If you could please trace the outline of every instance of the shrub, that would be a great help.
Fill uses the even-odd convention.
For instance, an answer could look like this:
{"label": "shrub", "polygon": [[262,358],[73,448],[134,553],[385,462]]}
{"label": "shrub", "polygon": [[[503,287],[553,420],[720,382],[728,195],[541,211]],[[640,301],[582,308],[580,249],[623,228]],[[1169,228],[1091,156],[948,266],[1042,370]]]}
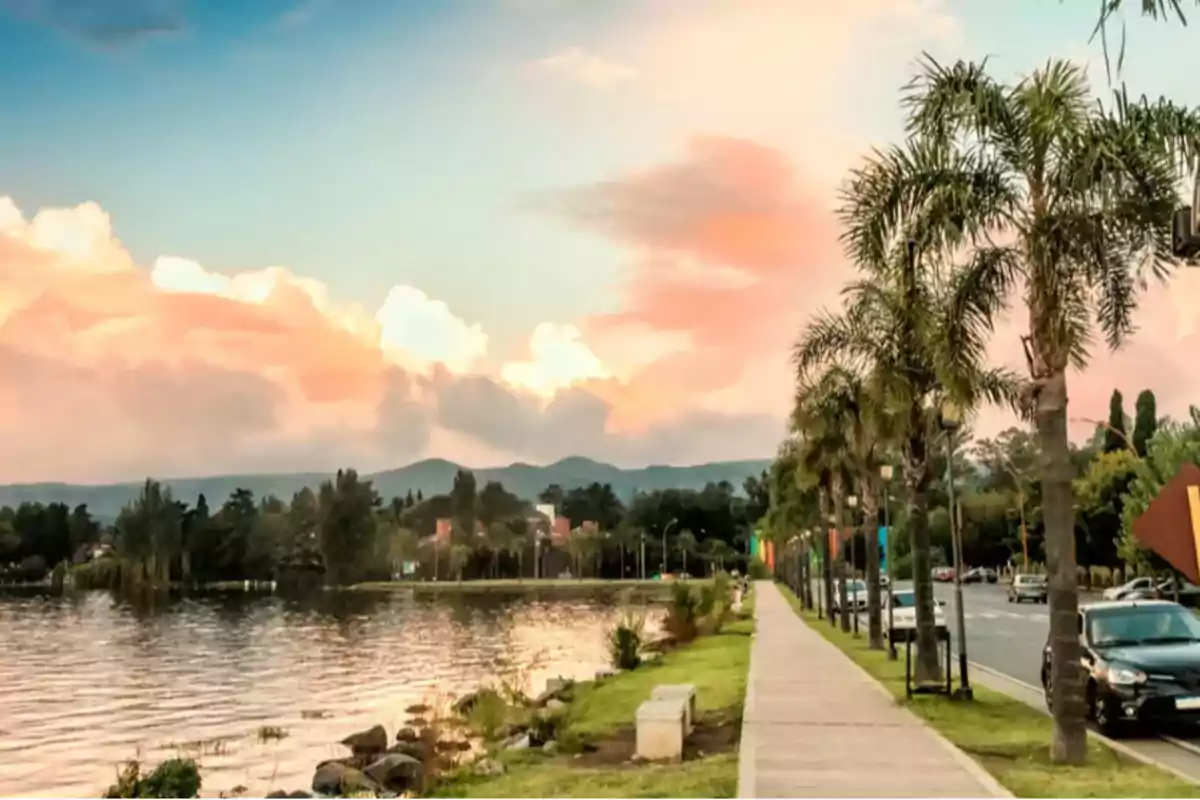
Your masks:
{"label": "shrub", "polygon": [[498,692],[493,690],[480,691],[475,697],[475,701],[470,706],[467,718],[469,726],[487,741],[495,740],[505,728],[509,715],[510,708],[504,697]]}
{"label": "shrub", "polygon": [[197,798],[201,785],[201,779],[196,761],[189,759],[175,758],[161,763],[148,775],[141,777],[139,761],[129,761],[119,775],[117,783],[109,787],[104,796],[110,798]]}
{"label": "shrub", "polygon": [[640,654],[642,645],[642,626],[639,621],[631,620],[627,618],[618,623],[608,634],[608,646],[610,662],[615,669],[624,670],[632,670],[639,666],[641,662]]}
{"label": "shrub", "polygon": [[674,583],[671,589],[671,594],[663,624],[664,630],[673,638],[676,643],[683,644],[693,641],[698,634],[697,625],[697,600],[685,583]]}
{"label": "shrub", "polygon": [[766,580],[771,579],[772,573],[764,562],[754,559],[749,562],[747,569],[748,576],[753,580]]}
{"label": "shrub", "polygon": [[119,587],[121,571],[119,561],[116,557],[106,556],[70,568],[71,577],[74,587],[81,589],[114,589]]}

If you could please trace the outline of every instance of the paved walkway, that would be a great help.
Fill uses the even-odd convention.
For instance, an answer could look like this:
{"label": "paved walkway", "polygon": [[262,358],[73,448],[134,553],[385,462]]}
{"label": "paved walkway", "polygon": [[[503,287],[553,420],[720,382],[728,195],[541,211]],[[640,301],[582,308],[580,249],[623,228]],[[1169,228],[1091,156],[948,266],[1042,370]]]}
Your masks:
{"label": "paved walkway", "polygon": [[844,797],[1010,797],[981,767],[896,702],[877,682],[797,617],[772,581],[755,583],[756,631],[752,648],[740,753],[739,798]]}

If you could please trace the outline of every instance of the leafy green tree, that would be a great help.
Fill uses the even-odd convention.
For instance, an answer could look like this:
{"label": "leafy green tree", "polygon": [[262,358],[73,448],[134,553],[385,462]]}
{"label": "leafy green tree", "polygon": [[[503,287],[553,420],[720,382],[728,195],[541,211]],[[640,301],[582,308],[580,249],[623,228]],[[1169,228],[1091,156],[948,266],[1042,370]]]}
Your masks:
{"label": "leafy green tree", "polygon": [[1103,453],[1110,453],[1127,447],[1126,441],[1125,416],[1122,393],[1118,390],[1114,389],[1110,398],[1110,405],[1108,422],[1104,430]]}
{"label": "leafy green tree", "polygon": [[[944,239],[966,230],[971,236],[974,260],[988,267],[976,276],[997,298],[1021,289],[1030,328],[1024,342],[1030,377],[1023,399],[1041,440],[1043,499],[1051,610],[1051,677],[1054,730],[1051,755],[1054,762],[1077,764],[1086,760],[1085,705],[1075,615],[1078,606],[1069,444],[1067,436],[1067,369],[1086,366],[1095,317],[1109,347],[1118,347],[1132,330],[1142,273],[1163,278],[1176,263],[1172,249],[1172,215],[1178,203],[1176,184],[1200,137],[1200,115],[1162,100],[1131,102],[1121,93],[1111,108],[1101,108],[1092,97],[1084,69],[1055,59],[1014,85],[1004,85],[989,77],[983,64],[958,62],[947,67],[927,58],[906,99],[909,132],[930,144],[938,160],[880,188],[876,207],[864,213],[860,227],[866,232],[907,210],[919,191],[936,210],[925,233]],[[965,177],[976,182],[968,195],[962,192]]]}
{"label": "leafy green tree", "polygon": [[455,529],[462,537],[470,537],[474,535],[479,517],[479,500],[476,489],[476,480],[473,472],[459,469],[455,475],[450,495],[453,524]]}
{"label": "leafy green tree", "polygon": [[1138,394],[1136,401],[1136,411],[1132,443],[1139,457],[1145,457],[1147,444],[1157,430],[1158,423],[1155,393],[1147,389]]}
{"label": "leafy green tree", "polygon": [[1181,422],[1167,422],[1161,426],[1147,444],[1147,454],[1125,493],[1122,511],[1122,535],[1118,553],[1126,563],[1140,570],[1158,570],[1165,567],[1165,563],[1143,547],[1133,534],[1133,523],[1148,507],[1161,490],[1178,472],[1185,463],[1200,464],[1200,409],[1194,406],[1189,409],[1189,420]]}
{"label": "leafy green tree", "polygon": [[1079,562],[1086,566],[1114,566],[1119,562],[1118,551],[1122,528],[1122,517],[1126,493],[1139,470],[1140,460],[1127,446],[1115,451],[1103,453],[1092,462],[1083,476],[1075,481],[1074,489],[1077,505],[1077,546]]}
{"label": "leafy green tree", "polygon": [[694,555],[697,551],[698,542],[694,534],[689,529],[682,530],[676,539],[676,545],[680,552],[682,560],[682,571],[686,574],[688,571],[687,563],[689,554]]}
{"label": "leafy green tree", "polygon": [[357,472],[352,469],[338,470],[334,479],[323,482],[318,492],[321,521],[319,539],[328,575],[334,583],[350,583],[357,579],[370,567],[369,558],[377,543],[375,510],[381,501],[371,482],[359,479]]}

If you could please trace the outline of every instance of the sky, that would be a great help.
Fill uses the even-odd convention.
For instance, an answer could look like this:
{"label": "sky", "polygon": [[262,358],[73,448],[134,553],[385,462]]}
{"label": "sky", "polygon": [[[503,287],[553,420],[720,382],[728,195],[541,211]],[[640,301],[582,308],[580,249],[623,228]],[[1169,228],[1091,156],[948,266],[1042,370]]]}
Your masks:
{"label": "sky", "polygon": [[[779,0],[0,0],[0,482],[105,482],[194,475],[393,467],[431,456],[478,467],[583,455],[627,467],[770,457],[783,436],[793,393],[789,346],[814,310],[838,305],[838,288],[855,273],[841,252],[834,213],[839,184],[866,153],[902,137],[899,93],[922,51],[941,59],[985,58],[998,78],[1016,78],[1053,57],[1085,62],[1099,96],[1108,93],[1099,42],[1088,42],[1097,9],[1093,0],[860,0],[850,3]],[[1111,389],[1156,391],[1161,413],[1182,413],[1200,390],[1186,359],[1200,344],[1200,269],[1146,292],[1134,341],[1120,353],[1096,352],[1088,372],[1069,376],[1073,418],[1104,418]],[[1131,18],[1124,79],[1132,92],[1200,103],[1198,31]],[[1020,368],[1019,314],[997,330],[992,360]],[[975,428],[988,434],[1016,422],[1003,411],[984,411]]]}

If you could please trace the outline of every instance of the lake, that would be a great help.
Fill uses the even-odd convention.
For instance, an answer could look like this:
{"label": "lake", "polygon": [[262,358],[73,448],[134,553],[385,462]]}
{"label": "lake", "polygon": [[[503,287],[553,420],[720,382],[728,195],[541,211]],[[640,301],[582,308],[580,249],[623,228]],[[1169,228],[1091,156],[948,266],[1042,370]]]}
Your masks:
{"label": "lake", "polygon": [[[539,692],[548,677],[590,678],[608,663],[603,635],[621,613],[612,599],[535,597],[524,594],[414,594],[405,590],[370,592],[319,592],[306,600],[236,593],[170,599],[148,608],[98,591],[64,596],[0,595],[0,796],[99,796],[115,778],[118,763],[138,756],[151,765],[182,752],[199,757],[206,797],[243,786],[260,795],[273,788],[307,790],[317,762],[347,754],[337,741],[379,722],[392,734],[405,722],[407,706],[466,691],[504,674],[523,681],[530,690]],[[283,740],[258,741],[261,726],[278,726],[288,734]]]}

